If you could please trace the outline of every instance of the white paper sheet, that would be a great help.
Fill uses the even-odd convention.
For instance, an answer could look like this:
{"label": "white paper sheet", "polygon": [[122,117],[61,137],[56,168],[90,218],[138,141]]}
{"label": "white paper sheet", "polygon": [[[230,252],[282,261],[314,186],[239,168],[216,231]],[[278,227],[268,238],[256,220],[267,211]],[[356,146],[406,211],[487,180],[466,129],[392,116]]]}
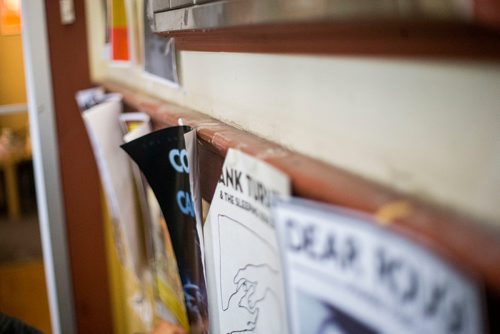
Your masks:
{"label": "white paper sheet", "polygon": [[227,154],[220,179],[215,192],[204,228],[205,236],[208,291],[209,291],[209,310],[211,333],[237,333],[241,332],[287,334],[280,260],[279,257],[275,232],[270,213],[273,196],[288,196],[290,192],[290,183],[288,177],[268,164],[231,148]]}
{"label": "white paper sheet", "polygon": [[[151,236],[152,231],[150,230],[152,225],[150,210],[147,197],[147,183],[137,165],[133,163],[130,163],[130,167],[132,172],[134,182],[137,191],[145,237],[145,247],[146,253],[150,263],[154,257],[153,242],[149,236]],[[120,114],[119,118],[123,136],[123,142],[127,143],[128,142],[143,136],[151,132],[150,116],[142,112],[129,112]],[[128,125],[132,123],[136,124],[132,128]]]}
{"label": "white paper sheet", "polygon": [[483,333],[480,294],[476,284],[424,248],[370,222],[367,217],[352,212],[304,201],[295,200],[277,205],[274,211],[286,281],[288,312],[291,334],[347,333],[368,334],[377,333],[400,334],[478,334]]}
{"label": "white paper sheet", "polygon": [[201,177],[199,165],[197,145],[197,140],[196,129],[194,129],[189,132],[185,133],[184,137],[187,154],[188,163],[190,172],[189,173],[190,184],[192,200],[195,213],[197,234],[200,242],[200,250],[202,258],[202,263],[205,279],[206,281],[205,256],[203,231],[202,216],[202,203],[200,179]]}
{"label": "white paper sheet", "polygon": [[122,111],[122,104],[120,99],[114,98],[85,110],[82,115],[90,138],[109,207],[114,229],[115,237],[120,257],[126,266],[131,266],[139,277],[144,264],[143,250],[138,236],[140,236],[134,196],[132,178],[129,159],[125,152],[120,149],[120,145],[123,144],[123,134],[120,124],[119,117]]}

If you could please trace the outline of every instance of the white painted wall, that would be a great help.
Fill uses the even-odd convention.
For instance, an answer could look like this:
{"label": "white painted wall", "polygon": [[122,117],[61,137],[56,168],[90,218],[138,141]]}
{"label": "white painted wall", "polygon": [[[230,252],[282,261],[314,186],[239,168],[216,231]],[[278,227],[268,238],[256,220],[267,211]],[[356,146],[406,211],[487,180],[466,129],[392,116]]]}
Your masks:
{"label": "white painted wall", "polygon": [[102,24],[97,7],[87,0],[93,78],[117,80],[140,90],[197,110],[303,153],[404,191],[454,208],[490,223],[500,224],[500,114],[500,63],[496,64],[395,59],[295,56],[221,53],[181,52],[179,56],[181,88],[176,90],[143,78],[139,67],[124,68],[112,67],[102,61]]}

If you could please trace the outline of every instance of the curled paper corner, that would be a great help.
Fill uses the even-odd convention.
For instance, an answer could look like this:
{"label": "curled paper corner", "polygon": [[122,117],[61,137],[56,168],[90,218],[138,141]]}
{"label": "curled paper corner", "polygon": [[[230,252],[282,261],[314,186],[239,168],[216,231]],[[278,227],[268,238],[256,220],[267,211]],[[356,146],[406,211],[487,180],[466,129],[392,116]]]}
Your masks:
{"label": "curled paper corner", "polygon": [[413,209],[412,205],[409,201],[403,200],[396,200],[398,201],[393,201],[386,204],[379,208],[374,215],[377,222],[382,225],[389,225],[398,219],[404,218],[408,216],[412,213]]}

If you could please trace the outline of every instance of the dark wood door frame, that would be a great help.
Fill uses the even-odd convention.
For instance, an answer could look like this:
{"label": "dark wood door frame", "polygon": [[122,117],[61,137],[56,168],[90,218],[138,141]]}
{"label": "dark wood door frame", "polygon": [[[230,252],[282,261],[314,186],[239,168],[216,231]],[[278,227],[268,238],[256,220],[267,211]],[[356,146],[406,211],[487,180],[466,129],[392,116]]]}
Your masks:
{"label": "dark wood door frame", "polygon": [[95,161],[79,110],[75,101],[75,92],[91,86],[88,57],[84,1],[74,1],[76,21],[69,25],[61,25],[59,1],[46,0],[45,4],[53,94],[59,152],[59,160],[64,200],[64,206],[76,322],[76,328],[78,333],[112,333],[113,329],[104,235],[103,218],[100,195],[100,184]]}

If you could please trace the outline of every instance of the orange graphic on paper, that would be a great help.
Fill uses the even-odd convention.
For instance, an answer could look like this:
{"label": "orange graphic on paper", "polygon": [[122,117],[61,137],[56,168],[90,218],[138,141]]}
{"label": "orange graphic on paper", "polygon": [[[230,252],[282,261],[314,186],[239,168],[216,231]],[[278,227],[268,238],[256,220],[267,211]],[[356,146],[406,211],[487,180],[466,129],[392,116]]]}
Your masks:
{"label": "orange graphic on paper", "polygon": [[123,61],[129,61],[129,52],[127,19],[126,12],[125,4],[124,0],[112,0],[112,11],[111,34],[111,42],[112,52],[111,56],[112,60]]}
{"label": "orange graphic on paper", "polygon": [[6,35],[15,34],[21,34],[21,7],[20,0],[0,0],[0,34]]}

